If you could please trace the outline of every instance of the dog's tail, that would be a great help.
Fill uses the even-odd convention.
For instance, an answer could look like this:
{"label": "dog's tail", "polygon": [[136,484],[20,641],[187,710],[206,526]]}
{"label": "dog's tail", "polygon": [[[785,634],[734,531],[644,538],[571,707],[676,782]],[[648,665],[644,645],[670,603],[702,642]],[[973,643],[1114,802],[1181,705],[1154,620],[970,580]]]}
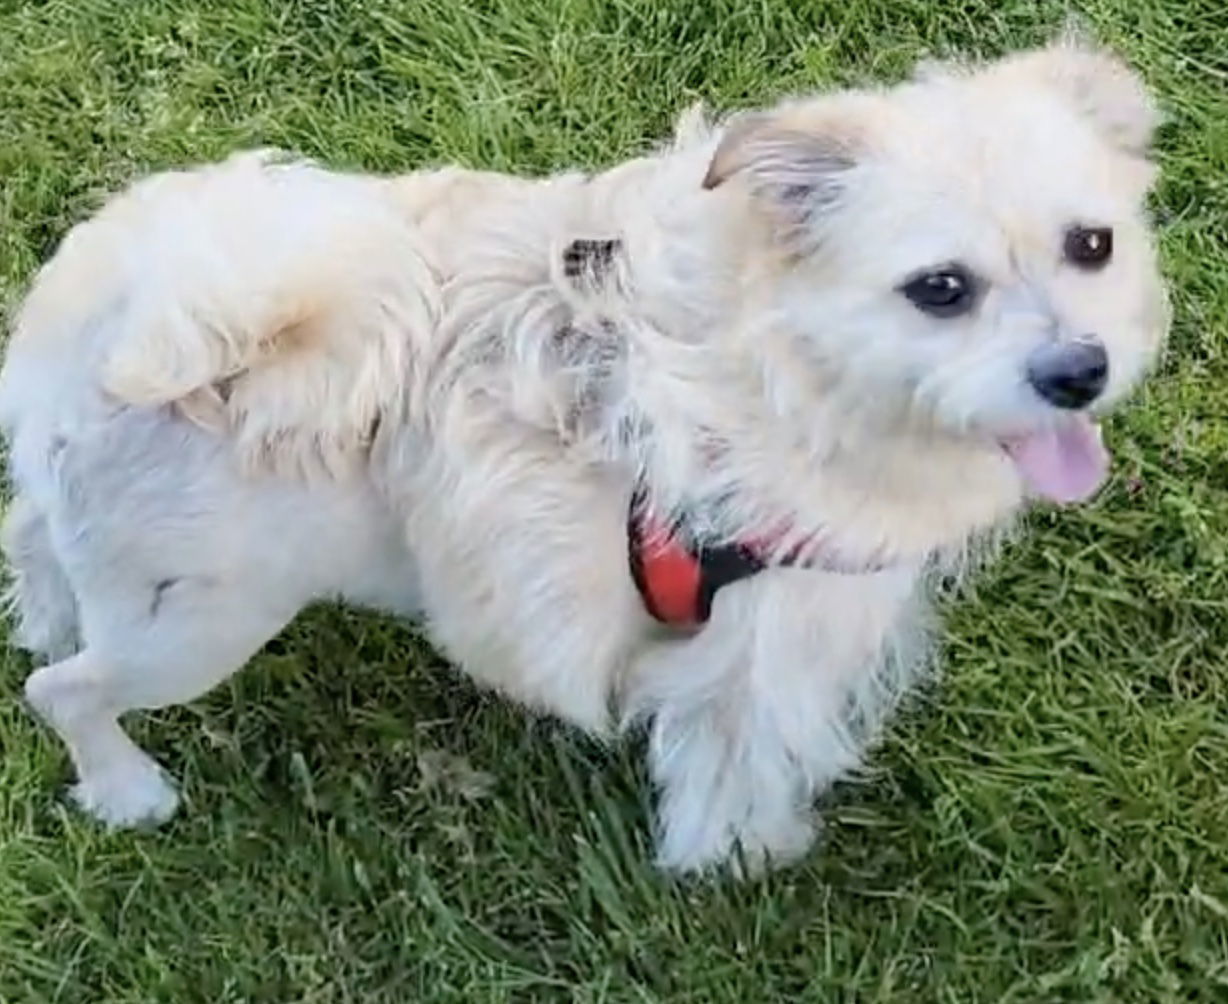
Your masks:
{"label": "dog's tail", "polygon": [[[95,381],[106,394],[133,406],[174,406],[199,423],[223,427],[236,437],[245,457],[263,462],[334,466],[361,451],[380,419],[410,388],[438,315],[438,283],[409,219],[387,198],[384,181],[335,173],[261,153],[246,153],[198,170],[160,174],[137,184],[71,233],[36,282],[17,321],[6,370],[24,353],[45,354],[58,339],[62,351],[88,351]],[[63,345],[102,314],[110,319],[97,347]]]}

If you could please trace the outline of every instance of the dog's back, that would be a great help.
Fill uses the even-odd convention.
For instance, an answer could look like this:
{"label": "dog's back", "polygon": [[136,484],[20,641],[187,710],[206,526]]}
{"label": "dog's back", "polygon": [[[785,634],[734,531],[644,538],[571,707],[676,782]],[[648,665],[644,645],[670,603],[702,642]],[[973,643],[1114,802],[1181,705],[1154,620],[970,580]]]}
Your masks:
{"label": "dog's back", "polygon": [[138,183],[72,232],[37,279],[16,322],[0,382],[0,419],[19,452],[43,416],[63,422],[74,407],[102,394],[115,403],[145,406],[174,405],[199,423],[227,427],[249,457],[266,459],[269,454],[294,465],[343,465],[362,446],[383,409],[393,406],[414,373],[414,339],[428,340],[437,315],[438,283],[410,218],[390,209],[381,181],[284,163],[257,152],[196,170],[163,174]]}

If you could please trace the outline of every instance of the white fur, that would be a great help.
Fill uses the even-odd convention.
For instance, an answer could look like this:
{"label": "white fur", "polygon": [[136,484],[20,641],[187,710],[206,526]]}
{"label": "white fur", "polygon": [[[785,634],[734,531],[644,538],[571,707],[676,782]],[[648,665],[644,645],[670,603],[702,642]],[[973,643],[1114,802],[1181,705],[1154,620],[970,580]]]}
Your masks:
{"label": "white fur", "polygon": [[[529,180],[451,169],[383,179],[340,175],[258,154],[142,182],[72,232],[38,278],[18,319],[0,382],[0,404],[18,496],[4,528],[22,644],[54,661],[28,680],[29,701],[65,738],[80,777],[77,801],[108,824],[161,821],[177,802],[163,773],[118,727],[119,714],[193,699],[236,670],[309,601],[333,596],[422,618],[447,655],[482,682],[596,733],[647,721],[654,779],[661,788],[660,861],[671,868],[700,869],[740,854],[753,867],[798,856],[812,841],[814,795],[856,765],[889,711],[926,663],[927,570],[951,568],[1013,518],[1022,487],[998,440],[1058,420],[1021,376],[1027,353],[1050,338],[1095,331],[1111,352],[1110,403],[1133,387],[1159,346],[1167,316],[1141,203],[1153,173],[1141,156],[1155,116],[1135,78],[1105,53],[1063,44],[978,69],[946,69],[896,89],[805,98],[716,128],[689,112],[672,147],[597,175]],[[660,628],[647,617],[627,571],[626,510],[638,483],[656,508],[719,540],[775,528],[820,559],[820,568],[774,568],[719,593],[710,623],[694,635]],[[896,289],[912,270],[952,260],[967,262],[988,286],[975,314],[952,322],[922,315]],[[1060,262],[1062,228],[1085,218],[1116,229],[1114,262],[1092,275]],[[619,237],[623,248],[607,275],[577,282],[562,274],[563,248],[580,237]],[[821,567],[835,553],[859,569],[881,560],[884,569],[844,575]]]}

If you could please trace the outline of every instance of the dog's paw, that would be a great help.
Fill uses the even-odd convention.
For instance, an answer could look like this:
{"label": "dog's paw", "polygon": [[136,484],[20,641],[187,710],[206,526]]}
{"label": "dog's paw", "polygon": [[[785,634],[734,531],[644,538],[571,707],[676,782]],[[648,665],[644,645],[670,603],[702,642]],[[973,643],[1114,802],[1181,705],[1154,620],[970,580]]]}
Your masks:
{"label": "dog's paw", "polygon": [[84,812],[111,828],[154,826],[167,821],[176,811],[179,801],[178,793],[157,764],[151,760],[146,763],[135,764],[123,770],[112,770],[83,779],[71,787],[69,794],[73,802]]}
{"label": "dog's paw", "polygon": [[743,879],[758,876],[769,870],[787,866],[802,858],[812,846],[819,832],[820,822],[816,812],[778,814],[772,821],[760,820],[736,830],[732,826],[716,824],[683,832],[670,829],[667,820],[656,859],[658,867],[674,873],[695,874],[726,870],[736,878]]}

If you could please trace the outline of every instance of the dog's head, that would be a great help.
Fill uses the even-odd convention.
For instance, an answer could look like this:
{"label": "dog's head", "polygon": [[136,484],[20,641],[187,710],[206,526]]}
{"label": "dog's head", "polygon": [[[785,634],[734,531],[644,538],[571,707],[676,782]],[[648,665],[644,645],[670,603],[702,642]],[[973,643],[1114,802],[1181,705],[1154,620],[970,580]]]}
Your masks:
{"label": "dog's head", "polygon": [[1087,497],[1102,481],[1107,462],[1094,417],[1132,388],[1154,358],[1167,326],[1167,306],[1143,206],[1154,172],[1146,154],[1158,115],[1139,80],[1112,55],[1074,42],[1063,42],[979,68],[937,67],[890,91],[846,93],[798,101],[733,121],[720,141],[704,181],[705,187],[747,186],[778,254],[773,299],[813,377],[856,397],[863,410],[1008,457],[1029,493],[1063,502]]}

